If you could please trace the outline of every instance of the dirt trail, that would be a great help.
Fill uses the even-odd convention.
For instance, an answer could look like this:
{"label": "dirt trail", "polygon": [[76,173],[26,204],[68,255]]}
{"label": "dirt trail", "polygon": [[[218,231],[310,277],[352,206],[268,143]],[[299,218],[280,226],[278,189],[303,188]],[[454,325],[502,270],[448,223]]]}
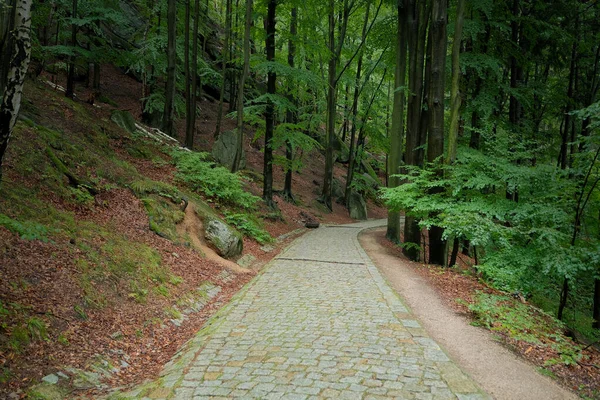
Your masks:
{"label": "dirt trail", "polygon": [[185,217],[182,223],[177,226],[178,233],[181,235],[187,234],[191,243],[192,247],[201,252],[208,260],[216,262],[236,274],[244,274],[253,273],[252,270],[244,268],[232,261],[223,258],[212,249],[207,244],[204,240],[204,230],[203,223],[195,212],[194,205],[190,203],[186,208],[185,213]]}
{"label": "dirt trail", "polygon": [[359,238],[361,245],[393,288],[399,293],[422,323],[431,336],[484,390],[497,399],[523,400],[528,399],[552,400],[567,399],[579,399],[576,395],[560,386],[555,381],[536,372],[535,367],[527,363],[495,341],[487,331],[470,325],[468,320],[445,305],[435,290],[412,269],[408,261],[390,254],[388,250],[377,242],[376,234],[381,228],[377,230],[364,231]]}

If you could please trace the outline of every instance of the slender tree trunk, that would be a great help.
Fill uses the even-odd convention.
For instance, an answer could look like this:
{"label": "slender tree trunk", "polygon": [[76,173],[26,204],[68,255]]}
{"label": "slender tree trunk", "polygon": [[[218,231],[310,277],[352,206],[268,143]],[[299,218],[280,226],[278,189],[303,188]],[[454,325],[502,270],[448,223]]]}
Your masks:
{"label": "slender tree trunk", "polygon": [[241,169],[242,163],[244,156],[244,149],[243,145],[244,141],[244,91],[245,81],[249,73],[250,51],[250,30],[252,22],[253,0],[246,0],[245,27],[244,32],[243,55],[243,69],[240,75],[237,106],[237,141],[234,159],[232,165],[232,172],[235,172]]}
{"label": "slender tree trunk", "polygon": [[23,86],[26,75],[31,53],[31,40],[30,33],[32,0],[9,0],[0,4],[0,52],[2,56],[0,63],[0,93],[2,94],[0,108],[0,185],[2,181],[2,164],[19,111]]}
{"label": "slender tree trunk", "polygon": [[[293,159],[293,148],[292,143],[288,140],[286,143],[286,155],[287,167],[284,184],[283,195],[284,199],[289,202],[295,202],[292,190],[292,175],[293,171],[292,167]],[[295,43],[297,32],[297,16],[298,8],[294,6],[291,11],[290,28],[290,37],[288,41],[288,64],[292,70],[295,66],[295,59],[296,47]],[[288,111],[286,116],[287,122],[293,124],[297,122],[296,112],[292,111]],[[292,93],[288,93],[288,98],[292,104],[296,105],[295,97]],[[292,82],[288,86],[288,90],[292,92]]]}
{"label": "slender tree trunk", "polygon": [[[410,96],[408,102],[408,107],[406,129],[406,143],[405,160],[407,165],[422,166],[423,152],[419,147],[424,141],[421,137],[427,137],[427,119],[428,113],[426,105],[427,95],[431,73],[431,61],[429,55],[432,42],[427,34],[427,28],[431,14],[430,3],[412,1],[409,3],[410,9],[408,14],[409,22],[409,88]],[[418,220],[408,214],[404,221],[404,244],[413,242],[414,246],[402,246],[402,252],[410,259],[417,262],[420,258],[421,232]],[[427,60],[425,86],[423,82],[423,70],[427,54]]]}
{"label": "slender tree trunk", "polygon": [[163,116],[163,131],[168,135],[172,137],[177,137],[174,125],[174,107],[176,83],[176,0],[168,0],[167,15],[167,30],[168,34],[167,53],[167,79],[165,87],[165,104]]}
{"label": "slender tree trunk", "polygon": [[567,96],[567,103],[565,107],[561,146],[561,154],[560,163],[561,169],[566,169],[570,162],[568,147],[569,138],[574,135],[573,133],[569,134],[569,130],[571,127],[571,115],[572,107],[571,102],[573,101],[574,93],[574,86],[576,74],[577,44],[575,41],[572,45],[568,87]]}
{"label": "slender tree trunk", "polygon": [[220,94],[218,111],[215,131],[214,136],[217,139],[221,132],[221,128],[223,109],[224,95],[227,81],[226,77],[227,65],[229,58],[229,42],[231,34],[232,15],[232,0],[226,0],[226,22],[225,31],[224,48],[222,56],[222,82]]}
{"label": "slender tree trunk", "polygon": [[448,142],[448,156],[446,160],[447,164],[452,164],[456,157],[459,122],[459,113],[461,105],[461,99],[459,91],[460,87],[460,70],[459,59],[460,49],[464,19],[464,8],[465,0],[458,0],[456,15],[455,28],[452,50],[452,75],[451,98],[451,111],[450,126]]}
{"label": "slender tree trunk", "polygon": [[[360,51],[357,63],[353,101],[350,115],[352,122],[350,140],[348,164],[347,174],[345,188],[345,194],[344,203],[347,208],[349,207],[349,202],[354,169],[355,165],[354,152],[354,145],[356,136],[356,132],[359,96],[360,92],[361,73],[363,58],[363,51]],[[366,38],[370,7],[370,2],[369,2],[366,9],[361,38],[361,42],[364,42]],[[388,223],[388,231],[389,229],[389,221]],[[397,47],[400,48],[400,43]]]}
{"label": "slender tree trunk", "polygon": [[458,238],[454,238],[453,242],[453,246],[449,264],[447,265],[450,267],[456,265],[457,258],[459,250],[460,245],[460,241]]}
{"label": "slender tree trunk", "polygon": [[[69,56],[68,70],[67,75],[67,83],[66,87],[65,96],[72,99],[74,96],[74,85],[75,63],[75,56]],[[77,42],[76,38],[77,34],[77,27],[74,22],[71,25],[71,44],[74,48],[77,46]],[[72,17],[73,19],[77,18],[77,12],[78,0],[72,0]]]}
{"label": "slender tree trunk", "polygon": [[328,46],[331,53],[328,65],[328,81],[327,104],[327,144],[325,158],[325,169],[324,180],[321,199],[328,209],[332,211],[332,201],[333,157],[335,138],[334,139],[335,132],[336,80],[335,82],[337,58],[335,52],[335,13],[334,0],[329,0],[328,15],[329,13],[328,37]]}
{"label": "slender tree trunk", "polygon": [[[433,0],[432,15],[432,26],[430,34],[432,38],[431,81],[431,92],[429,101],[430,117],[430,123],[428,139],[427,156],[428,162],[432,163],[443,155],[444,147],[444,97],[446,46],[447,4],[446,0]],[[435,264],[446,265],[446,242],[442,239],[443,229],[437,226],[431,226],[429,233],[429,262]],[[442,189],[435,188],[431,192],[437,192]]]}
{"label": "slender tree trunk", "polygon": [[337,84],[341,75],[348,64],[342,70],[338,76],[337,71],[337,66],[339,62],[343,45],[344,44],[350,10],[348,0],[344,0],[340,14],[339,36],[337,42],[335,39],[335,0],[330,0],[328,6],[328,45],[330,52],[330,58],[328,64],[328,80],[327,103],[327,122],[326,126],[327,138],[327,145],[325,155],[325,169],[323,187],[320,200],[330,210],[332,210],[332,189],[335,141],[335,123],[337,100]]}
{"label": "slender tree trunk", "polygon": [[200,0],[195,0],[194,11],[195,14],[192,31],[193,38],[192,39],[192,50],[191,73],[191,87],[190,100],[189,119],[190,133],[186,132],[186,147],[192,150],[193,146],[196,123],[196,107],[197,101],[198,79],[197,73],[198,65],[198,37],[200,13]]}
{"label": "slender tree trunk", "polygon": [[[274,130],[274,103],[269,99],[267,103],[266,112],[264,163],[263,199],[270,208],[276,208],[275,204],[273,200],[273,176],[272,171],[273,153],[272,142]],[[268,0],[267,18],[265,22],[266,28],[266,56],[268,62],[274,62],[275,58],[275,25],[276,21],[275,17],[277,0]],[[269,70],[267,81],[267,93],[273,95],[276,89],[276,75],[273,70]]]}
{"label": "slender tree trunk", "polygon": [[[408,4],[408,0],[398,1],[398,7],[397,11],[398,29],[396,37],[396,49],[395,86],[393,107],[392,114],[392,127],[390,135],[390,151],[388,161],[388,188],[397,187],[400,183],[400,179],[394,175],[400,173],[402,162],[404,127],[405,92],[406,78],[407,52],[407,16],[409,9]],[[391,241],[395,243],[400,243],[400,223],[399,212],[395,211],[388,211],[388,219],[386,237]]]}
{"label": "slender tree trunk", "polygon": [[194,132],[191,115],[195,112],[195,104],[192,104],[191,91],[190,53],[190,0],[185,0],[185,11],[184,34],[184,74],[185,86],[184,84],[186,107],[186,122],[185,145],[187,148],[191,150],[193,146],[193,134]]}
{"label": "slender tree trunk", "polygon": [[594,280],[594,284],[593,307],[593,318],[592,327],[595,329],[600,329],[600,279],[596,278]]}
{"label": "slender tree trunk", "polygon": [[230,49],[229,55],[229,59],[230,65],[234,68],[230,68],[229,72],[230,90],[230,100],[228,108],[228,112],[232,112],[237,109],[237,87],[236,82],[239,82],[238,72],[233,61],[236,56],[237,49],[238,39],[237,33],[239,24],[239,0],[236,0],[235,9],[236,11],[231,14],[236,16],[234,21],[233,19],[233,26],[231,30]]}
{"label": "slender tree trunk", "polygon": [[[430,14],[424,2],[409,1],[408,24],[409,48],[409,94],[407,110],[407,125],[405,159],[407,165],[420,165],[418,147],[420,142],[421,114],[426,112],[423,106],[423,71],[425,60],[425,44],[427,40],[427,27]],[[412,243],[416,246],[403,246],[402,251],[408,258],[414,261],[418,261],[420,257],[421,231],[417,220],[408,214],[405,218],[404,233],[404,243]]]}
{"label": "slender tree trunk", "polygon": [[347,109],[349,98],[350,84],[347,84],[345,88],[344,105],[344,119],[342,129],[342,136],[341,138],[342,142],[345,142],[347,137],[349,122],[349,113]]}
{"label": "slender tree trunk", "polygon": [[[92,86],[94,93],[95,96],[99,96],[101,92],[100,91],[100,71],[101,67],[99,62],[94,62],[93,65],[93,81]],[[96,23],[97,28],[100,29],[100,23],[98,20]],[[95,46],[100,46],[96,38],[95,42]]]}

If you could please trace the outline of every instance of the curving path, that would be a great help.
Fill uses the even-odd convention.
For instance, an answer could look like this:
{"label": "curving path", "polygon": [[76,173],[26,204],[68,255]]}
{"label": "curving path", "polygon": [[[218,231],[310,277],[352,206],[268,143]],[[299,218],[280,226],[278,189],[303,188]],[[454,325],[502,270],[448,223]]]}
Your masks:
{"label": "curving path", "polygon": [[364,223],[339,226],[324,226],[302,236],[267,266],[265,270],[207,325],[197,336],[185,346],[166,369],[159,381],[129,393],[123,397],[138,397],[188,399],[222,398],[305,399],[329,398],[338,399],[485,399],[489,398],[447,356],[429,336],[388,285],[359,244],[356,236],[362,229],[383,225],[386,221],[369,221]]}

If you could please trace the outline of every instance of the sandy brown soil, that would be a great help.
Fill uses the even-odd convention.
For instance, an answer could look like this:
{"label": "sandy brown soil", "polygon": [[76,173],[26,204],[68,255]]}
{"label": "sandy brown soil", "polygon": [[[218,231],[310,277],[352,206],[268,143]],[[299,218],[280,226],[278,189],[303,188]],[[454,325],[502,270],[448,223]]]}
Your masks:
{"label": "sandy brown soil", "polygon": [[556,399],[577,399],[576,395],[558,385],[555,381],[536,372],[534,365],[528,363],[494,340],[489,331],[472,326],[468,317],[449,306],[450,296],[441,294],[428,277],[418,272],[419,264],[411,262],[386,245],[385,230],[379,228],[361,233],[359,239],[363,247],[394,289],[398,292],[429,333],[456,362],[487,392],[495,398],[508,400],[535,399],[545,400]]}

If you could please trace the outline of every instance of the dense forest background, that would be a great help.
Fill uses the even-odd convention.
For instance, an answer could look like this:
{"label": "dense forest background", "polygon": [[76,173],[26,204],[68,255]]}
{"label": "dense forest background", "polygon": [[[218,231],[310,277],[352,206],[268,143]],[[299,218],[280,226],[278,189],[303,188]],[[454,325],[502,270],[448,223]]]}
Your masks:
{"label": "dense forest background", "polygon": [[[566,323],[573,333],[592,343],[600,338],[600,3],[592,0],[507,0],[503,1],[379,0],[276,1],[150,0],[4,0],[0,12],[0,48],[2,55],[0,77],[3,99],[0,132],[0,161],[4,156],[16,118],[25,70],[31,77],[48,76],[69,98],[77,97],[76,82],[90,88],[84,100],[91,104],[105,101],[101,78],[110,63],[143,84],[138,100],[142,122],[166,132],[190,150],[199,148],[194,140],[197,118],[202,118],[201,97],[219,104],[214,135],[214,157],[232,173],[245,168],[245,137],[253,134],[253,144],[264,148],[262,200],[274,210],[273,166],[282,167],[286,173],[282,194],[291,203],[296,199],[291,177],[302,170],[305,154],[321,150],[326,157],[319,199],[330,211],[335,200],[350,209],[364,198],[380,196],[389,209],[387,238],[402,246],[404,254],[412,260],[452,267],[461,253],[473,259],[477,273],[495,287],[531,301]],[[336,187],[332,172],[336,166],[345,169],[344,187]],[[222,129],[226,118],[236,120],[235,130]],[[388,188],[377,192],[381,173]],[[400,213],[407,217],[402,227]]]}

